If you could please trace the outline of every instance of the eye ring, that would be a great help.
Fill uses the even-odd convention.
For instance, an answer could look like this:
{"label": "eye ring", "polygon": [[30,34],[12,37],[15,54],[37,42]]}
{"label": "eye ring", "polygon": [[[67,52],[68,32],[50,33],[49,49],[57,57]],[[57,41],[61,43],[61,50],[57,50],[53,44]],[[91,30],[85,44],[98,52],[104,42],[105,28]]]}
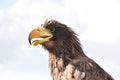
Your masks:
{"label": "eye ring", "polygon": [[51,32],[54,32],[55,30],[54,26],[53,28],[52,26]]}
{"label": "eye ring", "polygon": [[51,26],[50,28],[51,32],[54,32],[55,31],[55,27]]}

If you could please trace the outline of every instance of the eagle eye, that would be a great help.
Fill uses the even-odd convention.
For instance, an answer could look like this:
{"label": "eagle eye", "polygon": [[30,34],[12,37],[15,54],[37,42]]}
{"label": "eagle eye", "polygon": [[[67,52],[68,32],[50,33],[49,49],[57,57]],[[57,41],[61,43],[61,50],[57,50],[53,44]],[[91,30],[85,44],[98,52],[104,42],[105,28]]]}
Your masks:
{"label": "eagle eye", "polygon": [[55,27],[54,26],[50,26],[49,28],[51,32],[54,32],[55,31]]}

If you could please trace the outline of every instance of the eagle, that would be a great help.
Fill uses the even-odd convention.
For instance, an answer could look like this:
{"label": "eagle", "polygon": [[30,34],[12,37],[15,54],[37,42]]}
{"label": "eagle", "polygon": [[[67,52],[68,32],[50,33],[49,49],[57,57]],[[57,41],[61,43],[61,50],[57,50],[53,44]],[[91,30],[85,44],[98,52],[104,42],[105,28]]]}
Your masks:
{"label": "eagle", "polygon": [[55,20],[46,20],[41,26],[32,30],[29,35],[28,40],[29,38],[29,43],[33,46],[42,45],[44,49],[48,51],[49,55],[49,59],[48,59],[50,71],[51,71],[51,75],[53,80],[114,80],[108,73],[95,62],[87,56],[85,54],[81,46],[80,40],[78,38],[76,33],[71,28],[64,24]]}

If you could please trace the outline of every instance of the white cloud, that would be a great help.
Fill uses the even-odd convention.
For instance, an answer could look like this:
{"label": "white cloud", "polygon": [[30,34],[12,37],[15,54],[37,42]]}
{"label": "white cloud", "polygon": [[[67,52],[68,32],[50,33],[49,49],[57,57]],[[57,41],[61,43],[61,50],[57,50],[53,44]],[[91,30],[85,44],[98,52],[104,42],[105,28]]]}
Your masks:
{"label": "white cloud", "polygon": [[[23,23],[24,28],[25,26],[26,31],[30,32],[30,30],[41,25],[41,23],[42,23],[47,19],[55,19],[61,22],[63,22],[69,25],[74,27],[75,28],[77,29],[75,30],[80,30],[81,32],[81,29],[79,29],[80,25],[79,27],[79,22],[78,22],[79,20],[83,21],[84,20],[81,20],[85,18],[79,19],[78,16],[73,10],[72,12],[73,8],[71,8],[71,11],[69,7],[71,5],[65,6],[57,5],[53,3],[50,2],[46,3],[34,3],[29,1],[27,2],[23,2],[19,1],[11,7],[8,12],[11,17],[20,22],[21,22],[22,25]],[[65,5],[67,5],[66,2]],[[82,25],[81,27],[83,27]]]}
{"label": "white cloud", "polygon": [[17,70],[14,69],[16,68],[12,69],[9,69],[11,68],[1,65],[0,66],[0,79],[3,80],[42,80],[40,79],[45,80],[50,80],[50,76],[49,76],[46,77],[45,75],[38,73],[39,74],[33,73],[19,72],[18,74]]}
{"label": "white cloud", "polygon": [[119,25],[120,19],[120,6],[117,1],[111,0],[99,0],[101,1],[95,0],[89,0],[91,1],[87,0],[82,1],[80,0],[64,0],[65,5],[67,8],[67,9],[75,11],[77,14],[79,22],[80,23],[84,25],[86,25],[87,23],[88,28],[84,31],[83,35],[81,35],[84,40],[88,40],[93,41],[99,43],[109,44],[113,44],[119,40],[120,40],[120,34],[119,36],[120,32],[119,29],[120,23]]}
{"label": "white cloud", "polygon": [[4,14],[3,10],[0,10],[0,16],[1,18]]}
{"label": "white cloud", "polygon": [[77,17],[78,17],[79,23],[83,24],[84,22],[84,25],[87,24],[88,16],[88,5],[87,0],[64,0],[64,4],[67,9],[76,13]]}
{"label": "white cloud", "polygon": [[0,10],[0,20],[1,22],[4,16],[4,11],[2,10]]}
{"label": "white cloud", "polygon": [[119,21],[120,23],[120,7],[116,1],[112,0],[101,0],[99,1],[93,0],[89,2],[88,13],[88,28],[84,33],[84,35],[83,35],[85,39],[86,39],[100,43],[109,44],[116,42],[119,38],[120,41],[120,35],[119,35],[120,33],[119,28],[120,30],[119,25],[120,27]]}

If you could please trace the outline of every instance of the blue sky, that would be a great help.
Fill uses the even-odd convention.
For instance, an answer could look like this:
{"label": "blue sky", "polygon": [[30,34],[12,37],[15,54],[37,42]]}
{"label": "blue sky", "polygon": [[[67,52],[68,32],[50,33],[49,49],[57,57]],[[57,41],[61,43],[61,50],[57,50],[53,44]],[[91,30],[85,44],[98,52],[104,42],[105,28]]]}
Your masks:
{"label": "blue sky", "polygon": [[86,54],[87,55],[95,61],[117,80],[120,80],[119,75],[120,77],[120,67],[119,69],[120,63],[120,57],[119,59],[120,53],[120,20],[120,1],[118,0],[0,0],[0,80],[52,80],[50,75],[50,71],[48,67],[48,52],[46,51],[40,46],[33,47],[29,45],[28,41],[28,37],[29,33],[33,28],[38,27],[47,19],[55,19],[63,23],[64,23],[73,28],[74,31],[78,34],[82,44],[84,50]]}

